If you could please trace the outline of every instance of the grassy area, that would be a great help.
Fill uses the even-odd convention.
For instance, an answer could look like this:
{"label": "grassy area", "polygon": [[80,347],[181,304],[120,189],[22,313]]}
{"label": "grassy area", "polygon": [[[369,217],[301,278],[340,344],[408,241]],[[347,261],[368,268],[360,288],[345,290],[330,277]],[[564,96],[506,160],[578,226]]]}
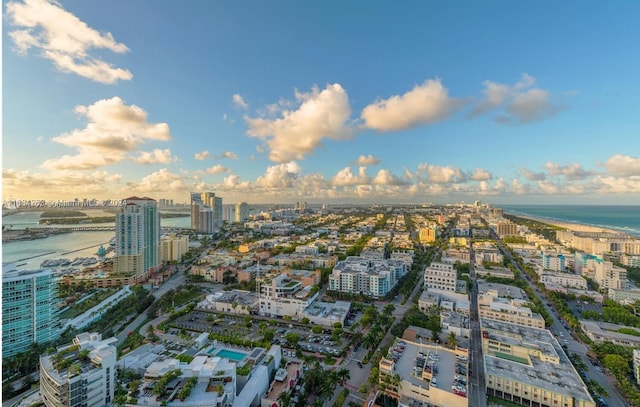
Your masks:
{"label": "grassy area", "polygon": [[60,314],[60,319],[69,319],[74,318],[80,315],[84,312],[95,306],[117,292],[121,288],[117,287],[109,287],[100,290],[91,295],[91,297],[83,301],[74,303],[74,304]]}

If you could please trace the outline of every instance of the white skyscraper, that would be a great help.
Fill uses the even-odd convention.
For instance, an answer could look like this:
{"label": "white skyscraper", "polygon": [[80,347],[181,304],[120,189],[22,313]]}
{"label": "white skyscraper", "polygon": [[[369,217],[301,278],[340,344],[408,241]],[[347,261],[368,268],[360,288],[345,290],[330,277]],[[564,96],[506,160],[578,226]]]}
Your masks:
{"label": "white skyscraper", "polygon": [[115,223],[116,240],[114,269],[119,273],[130,275],[140,275],[145,279],[148,274],[160,265],[160,257],[159,253],[161,232],[160,217],[156,201],[150,198],[129,197],[125,200],[125,204],[116,216]]}

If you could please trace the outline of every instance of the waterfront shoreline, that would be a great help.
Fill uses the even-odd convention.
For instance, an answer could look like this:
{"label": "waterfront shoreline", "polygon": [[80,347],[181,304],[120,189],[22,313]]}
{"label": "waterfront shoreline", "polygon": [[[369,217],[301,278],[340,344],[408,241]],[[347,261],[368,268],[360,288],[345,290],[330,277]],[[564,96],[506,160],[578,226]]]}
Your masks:
{"label": "waterfront shoreline", "polygon": [[618,230],[590,225],[571,222],[531,215],[519,213],[509,213],[510,215],[542,223],[577,232],[600,233],[609,233],[621,235],[632,235]]}

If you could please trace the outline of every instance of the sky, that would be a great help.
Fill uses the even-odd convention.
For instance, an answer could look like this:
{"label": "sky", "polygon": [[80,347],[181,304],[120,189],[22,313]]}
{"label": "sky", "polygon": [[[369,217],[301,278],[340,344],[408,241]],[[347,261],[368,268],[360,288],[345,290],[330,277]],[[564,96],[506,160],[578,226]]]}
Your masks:
{"label": "sky", "polygon": [[173,1],[18,0],[3,2],[2,35],[2,200],[68,200],[76,198],[115,199],[136,195],[188,203],[190,191],[214,191],[227,205],[242,201],[253,203],[445,203],[481,201],[496,204],[640,204],[640,9],[640,2],[564,1],[334,1]]}

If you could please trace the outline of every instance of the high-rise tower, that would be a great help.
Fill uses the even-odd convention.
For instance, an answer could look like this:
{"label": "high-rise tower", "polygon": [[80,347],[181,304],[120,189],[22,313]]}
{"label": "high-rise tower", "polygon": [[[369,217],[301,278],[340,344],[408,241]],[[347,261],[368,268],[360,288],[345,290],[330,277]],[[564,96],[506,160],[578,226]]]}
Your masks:
{"label": "high-rise tower", "polygon": [[142,275],[144,280],[160,263],[159,249],[161,232],[160,217],[156,201],[150,198],[129,197],[125,200],[125,204],[116,216],[115,223],[116,238],[114,271],[129,275]]}
{"label": "high-rise tower", "polygon": [[216,197],[214,192],[205,192],[199,193],[191,192],[191,226],[196,232],[208,234],[212,234],[222,227],[223,221],[223,205],[221,197]]}
{"label": "high-rise tower", "polygon": [[249,207],[247,203],[245,202],[239,202],[236,204],[235,217],[235,222],[237,223],[241,223],[248,219],[249,217]]}
{"label": "high-rise tower", "polygon": [[59,319],[58,276],[49,270],[27,271],[19,271],[8,266],[3,266],[2,278],[2,358],[12,357],[19,353],[27,351],[32,343],[43,343],[58,339],[60,332]]}

